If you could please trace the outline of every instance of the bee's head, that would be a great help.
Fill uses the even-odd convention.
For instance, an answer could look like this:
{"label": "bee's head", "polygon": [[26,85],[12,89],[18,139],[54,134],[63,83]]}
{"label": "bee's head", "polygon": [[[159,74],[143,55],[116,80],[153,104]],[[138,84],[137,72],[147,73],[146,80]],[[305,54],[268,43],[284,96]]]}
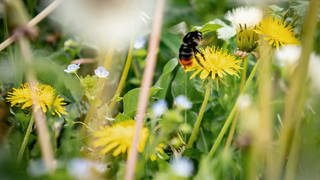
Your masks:
{"label": "bee's head", "polygon": [[198,45],[203,38],[202,34],[201,32],[196,30],[197,31],[193,31],[188,33],[187,34],[183,39],[183,42],[189,44],[194,44],[195,46]]}

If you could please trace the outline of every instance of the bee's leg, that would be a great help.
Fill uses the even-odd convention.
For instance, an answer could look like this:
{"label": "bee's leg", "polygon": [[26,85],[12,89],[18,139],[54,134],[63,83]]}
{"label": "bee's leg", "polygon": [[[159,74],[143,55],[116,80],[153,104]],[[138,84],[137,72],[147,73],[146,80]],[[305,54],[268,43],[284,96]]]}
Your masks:
{"label": "bee's leg", "polygon": [[196,54],[198,53],[194,51],[194,55],[193,53],[195,60],[196,58],[197,63],[202,67],[204,67],[198,58]]}
{"label": "bee's leg", "polygon": [[194,56],[198,63],[201,67],[204,67],[196,55],[197,53],[201,55],[204,61],[205,61],[205,58],[203,53],[195,47],[194,49],[193,47]]}
{"label": "bee's leg", "polygon": [[194,49],[195,52],[200,54],[202,57],[204,61],[205,59],[204,55],[199,49],[195,48]]}

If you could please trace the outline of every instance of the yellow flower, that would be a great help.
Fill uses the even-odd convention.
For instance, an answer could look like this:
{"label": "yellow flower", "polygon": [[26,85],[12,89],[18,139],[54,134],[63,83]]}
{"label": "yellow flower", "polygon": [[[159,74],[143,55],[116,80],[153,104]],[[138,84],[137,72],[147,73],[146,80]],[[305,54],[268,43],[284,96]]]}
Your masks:
{"label": "yellow flower", "polygon": [[[38,103],[36,107],[34,108],[41,108],[43,112],[47,112],[48,110],[52,111],[52,114],[57,114],[60,118],[62,114],[63,115],[67,114],[66,110],[64,105],[67,103],[63,102],[64,99],[58,96],[55,91],[51,86],[42,84],[37,84],[35,87],[35,96],[36,100]],[[11,106],[21,106],[21,109],[23,109],[31,107],[33,103],[32,98],[31,90],[28,84],[26,83],[19,88],[13,88],[13,91],[8,93],[6,100],[11,103]]]}
{"label": "yellow flower", "polygon": [[270,17],[263,19],[257,28],[257,33],[263,35],[264,39],[268,41],[270,45],[277,48],[283,45],[294,44],[299,44],[299,42],[294,35],[293,31],[293,27],[289,25],[287,25],[282,21],[281,20]]}
{"label": "yellow flower", "polygon": [[205,58],[205,59],[199,57],[199,61],[202,64],[193,69],[197,71],[195,71],[190,78],[191,79],[195,77],[196,75],[200,73],[200,79],[204,80],[205,79],[209,77],[213,79],[222,80],[225,76],[229,75],[234,76],[232,75],[238,76],[238,73],[241,68],[239,64],[242,62],[232,55],[228,54],[227,52],[217,48],[211,47],[207,47],[204,49],[200,49],[200,50],[203,54]]}
{"label": "yellow flower", "polygon": [[58,96],[56,96],[56,97],[52,104],[53,114],[57,114],[60,118],[62,116],[60,115],[67,114],[65,106],[66,104],[64,101],[63,103],[64,99]]}
{"label": "yellow flower", "polygon": [[[102,154],[106,154],[112,151],[112,155],[114,156],[118,156],[122,153],[126,153],[130,148],[132,145],[132,141],[134,136],[135,128],[135,121],[133,120],[125,120],[127,121],[122,121],[114,124],[111,126],[104,127],[104,128],[100,130],[93,133],[93,137],[96,138],[93,143],[94,148],[95,147],[100,147],[101,149],[100,153]],[[139,153],[143,151],[149,134],[149,129],[145,127],[141,129],[139,137],[138,149]]]}

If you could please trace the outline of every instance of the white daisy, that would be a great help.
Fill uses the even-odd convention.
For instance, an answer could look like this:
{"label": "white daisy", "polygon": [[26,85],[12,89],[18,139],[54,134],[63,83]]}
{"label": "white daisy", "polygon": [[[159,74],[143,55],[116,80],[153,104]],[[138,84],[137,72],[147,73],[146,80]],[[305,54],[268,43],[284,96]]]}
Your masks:
{"label": "white daisy", "polygon": [[241,25],[243,27],[253,27],[259,24],[263,17],[263,13],[261,9],[254,7],[249,7],[245,6],[243,7],[239,7],[230,11],[229,10],[225,16],[226,19],[231,22],[234,27],[237,28]]}
{"label": "white daisy", "polygon": [[96,76],[98,76],[100,78],[105,78],[109,76],[109,72],[102,66],[99,66],[98,68],[94,70]]}

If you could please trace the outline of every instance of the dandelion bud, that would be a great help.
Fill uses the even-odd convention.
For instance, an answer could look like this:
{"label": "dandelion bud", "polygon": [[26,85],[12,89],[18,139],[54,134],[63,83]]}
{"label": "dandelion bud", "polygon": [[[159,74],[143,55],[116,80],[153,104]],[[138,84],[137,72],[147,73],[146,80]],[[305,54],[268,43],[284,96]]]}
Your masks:
{"label": "dandelion bud", "polygon": [[239,50],[241,51],[248,52],[248,53],[253,51],[257,48],[258,44],[258,42],[257,42],[259,38],[258,34],[254,31],[254,29],[243,27],[240,26],[240,28],[237,33],[236,39],[236,43]]}

